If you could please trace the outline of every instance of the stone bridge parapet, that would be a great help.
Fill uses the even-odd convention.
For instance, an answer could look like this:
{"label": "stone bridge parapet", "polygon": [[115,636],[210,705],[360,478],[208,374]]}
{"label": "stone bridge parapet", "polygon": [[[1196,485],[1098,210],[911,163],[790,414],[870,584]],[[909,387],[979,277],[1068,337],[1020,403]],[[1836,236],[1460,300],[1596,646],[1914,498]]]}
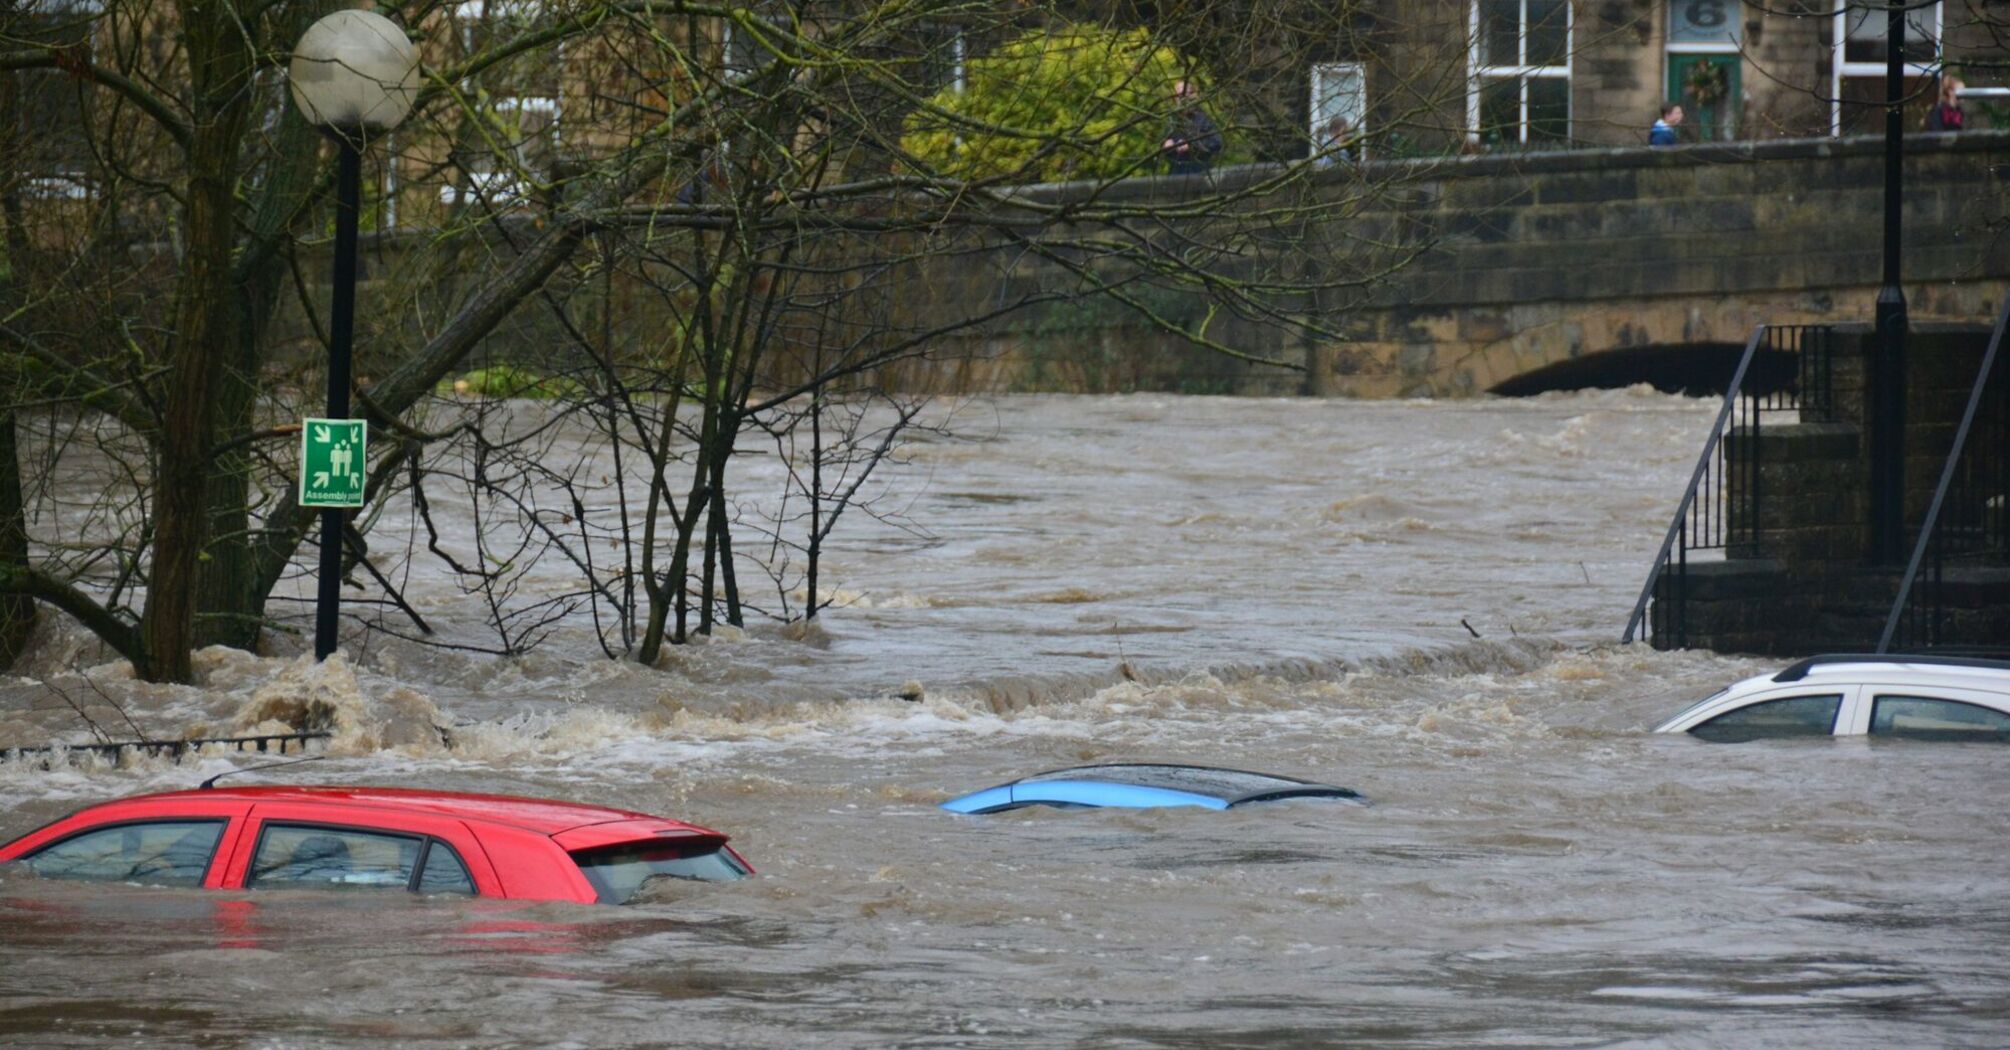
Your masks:
{"label": "stone bridge parapet", "polygon": [[[1321,175],[1331,192],[1346,192],[1350,180],[1393,186],[1351,220],[1365,230],[1432,244],[1417,260],[1370,288],[1338,322],[1337,337],[1308,339],[1245,322],[1227,336],[1252,352],[1304,362],[1305,373],[1255,367],[1193,348],[1111,310],[1048,306],[972,339],[968,353],[917,366],[903,380],[918,385],[1077,390],[1151,389],[1367,396],[1458,396],[1538,382],[1545,371],[1627,356],[1701,354],[1741,345],[1755,326],[1868,319],[1881,273],[1883,144],[1880,138],[1819,139],[1377,162]],[[2010,219],[2010,131],[1909,137],[1905,164],[1904,275],[1913,318],[1922,321],[1988,321],[2010,282],[2010,248],[2003,236]],[[996,289],[998,272],[946,265],[923,275],[934,295],[964,296]],[[1131,192],[1163,192],[1169,180],[1148,179]],[[1251,177],[1228,169],[1219,180]]]}

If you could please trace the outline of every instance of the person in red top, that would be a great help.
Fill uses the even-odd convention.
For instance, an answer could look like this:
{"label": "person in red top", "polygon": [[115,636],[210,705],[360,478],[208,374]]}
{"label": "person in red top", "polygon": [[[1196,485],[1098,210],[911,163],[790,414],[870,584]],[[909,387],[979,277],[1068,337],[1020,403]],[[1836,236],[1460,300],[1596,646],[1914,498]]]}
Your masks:
{"label": "person in red top", "polygon": [[1959,78],[1946,76],[1941,79],[1939,97],[1927,116],[1926,129],[1930,131],[1960,131],[1964,128],[1965,116],[1959,101],[1959,93],[1965,85]]}

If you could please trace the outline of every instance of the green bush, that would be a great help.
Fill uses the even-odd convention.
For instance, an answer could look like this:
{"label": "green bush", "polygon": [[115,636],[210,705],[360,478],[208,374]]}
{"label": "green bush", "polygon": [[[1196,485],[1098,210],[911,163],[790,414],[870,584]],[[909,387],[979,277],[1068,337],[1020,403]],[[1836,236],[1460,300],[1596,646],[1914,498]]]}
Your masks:
{"label": "green bush", "polygon": [[1121,32],[1095,26],[1071,25],[1028,33],[967,64],[965,89],[945,88],[906,121],[902,147],[931,172],[967,179],[1004,178],[1026,182],[1115,177],[1127,174],[1154,174],[1164,170],[1157,156],[1168,125],[1175,84],[1183,79],[1203,89],[1207,79],[1170,47],[1154,45],[1144,30]]}
{"label": "green bush", "polygon": [[564,378],[544,376],[529,370],[509,365],[498,365],[469,371],[444,386],[453,393],[465,396],[503,399],[516,398],[543,400],[580,396],[583,392],[579,384]]}

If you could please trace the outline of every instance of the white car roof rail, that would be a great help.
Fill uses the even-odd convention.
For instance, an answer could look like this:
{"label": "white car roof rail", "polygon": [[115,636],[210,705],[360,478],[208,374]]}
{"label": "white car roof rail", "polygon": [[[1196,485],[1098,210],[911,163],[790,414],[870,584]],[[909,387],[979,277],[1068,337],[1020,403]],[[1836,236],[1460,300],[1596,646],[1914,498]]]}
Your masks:
{"label": "white car roof rail", "polygon": [[2010,672],[2010,660],[1962,656],[1921,654],[1887,653],[1883,654],[1826,654],[1810,657],[1795,663],[1773,676],[1772,681],[1781,683],[1801,681],[1813,670],[1824,665],[1851,663],[1909,664],[1931,666],[1967,667]]}

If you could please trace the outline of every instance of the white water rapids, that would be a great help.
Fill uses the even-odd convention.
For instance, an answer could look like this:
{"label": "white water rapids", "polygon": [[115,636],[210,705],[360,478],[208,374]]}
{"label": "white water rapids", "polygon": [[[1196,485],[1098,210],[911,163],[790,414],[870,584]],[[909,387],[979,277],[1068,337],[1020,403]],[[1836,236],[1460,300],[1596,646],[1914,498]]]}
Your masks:
{"label": "white water rapids", "polygon": [[[2003,1046],[2010,1031],[2010,879],[2000,859],[2010,767],[1992,747],[1828,740],[1716,745],[1644,731],[1685,703],[1767,663],[1614,645],[1716,406],[1635,389],[1510,401],[1365,402],[1158,397],[1014,398],[957,405],[953,437],[921,441],[880,482],[911,528],[846,519],[824,572],[841,603],[810,633],[760,625],[675,652],[661,670],[602,659],[582,621],[514,661],[353,635],[350,659],[317,669],[294,653],[202,652],[196,687],[145,686],[61,629],[49,629],[25,676],[0,686],[0,744],[91,738],[76,709],[119,731],[115,701],[150,735],[274,727],[318,703],[338,726],[327,761],[263,777],[560,796],[681,817],[726,830],[761,874],[628,909],[87,886],[0,874],[0,1046],[1097,1046]],[[1169,760],[1260,769],[1358,788],[1376,805],[950,816],[939,800],[1044,768],[1102,760]],[[1,840],[93,801],[192,784],[252,759],[208,755],[185,763],[0,763]],[[412,562],[408,594],[448,639],[480,642],[480,611],[423,552]],[[734,467],[751,494],[772,482],[776,464],[752,456]],[[389,514],[372,537],[379,551],[405,522]],[[530,588],[568,586],[558,565]]]}

